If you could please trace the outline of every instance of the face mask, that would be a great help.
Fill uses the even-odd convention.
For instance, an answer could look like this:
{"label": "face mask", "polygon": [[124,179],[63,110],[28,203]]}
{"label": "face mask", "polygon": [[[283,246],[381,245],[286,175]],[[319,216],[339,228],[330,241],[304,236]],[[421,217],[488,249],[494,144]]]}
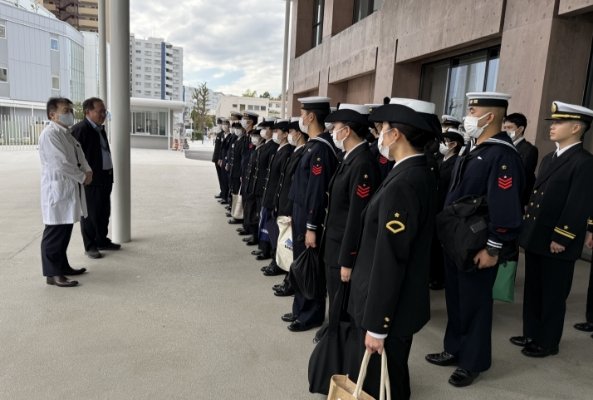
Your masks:
{"label": "face mask", "polygon": [[260,131],[260,135],[262,138],[267,140],[268,138],[268,133],[267,129],[263,129]]}
{"label": "face mask", "polygon": [[289,134],[288,137],[288,143],[293,146],[296,146],[298,142],[294,137],[294,135]]}
{"label": "face mask", "polygon": [[308,134],[308,126],[304,125],[303,117],[300,117],[299,120],[299,127],[302,132],[306,134]]}
{"label": "face mask", "polygon": [[251,136],[251,143],[254,145],[258,145],[260,143],[260,139],[256,136]]}
{"label": "face mask", "polygon": [[247,129],[248,127],[248,121],[246,120],[241,120],[240,122],[242,127],[244,128],[242,129]]}
{"label": "face mask", "polygon": [[513,131],[507,131],[507,133],[510,138],[510,139],[514,141],[516,138],[516,131],[512,130]]}
{"label": "face mask", "polygon": [[74,116],[72,113],[68,113],[66,114],[61,114],[58,116],[58,120],[65,126],[69,128],[74,125]]}
{"label": "face mask", "polygon": [[346,127],[342,127],[342,128],[333,131],[332,134],[332,138],[334,142],[334,143],[339,150],[344,151],[344,142],[346,138],[339,140],[337,138],[337,133],[343,130]]}
{"label": "face mask", "polygon": [[229,131],[229,126],[227,125],[223,125],[222,128],[225,133],[228,133]]}
{"label": "face mask", "polygon": [[333,124],[331,123],[325,123],[325,128],[328,132],[332,132],[333,128]]}
{"label": "face mask", "polygon": [[449,148],[447,144],[445,143],[440,143],[439,147],[439,151],[443,156],[447,154],[449,150]]}
{"label": "face mask", "polygon": [[385,131],[381,131],[378,141],[378,145],[380,153],[382,156],[390,161],[394,161],[394,157],[393,157],[389,154],[389,150],[391,146],[392,145],[387,146],[383,146],[384,132]]}
{"label": "face mask", "polygon": [[280,144],[281,142],[280,138],[279,140],[279,136],[278,132],[274,132],[272,136],[272,140],[277,144]]}
{"label": "face mask", "polygon": [[464,128],[467,134],[472,138],[476,139],[480,137],[484,130],[488,125],[488,124],[481,127],[478,127],[479,121],[483,119],[489,115],[489,113],[481,117],[467,116],[464,121]]}

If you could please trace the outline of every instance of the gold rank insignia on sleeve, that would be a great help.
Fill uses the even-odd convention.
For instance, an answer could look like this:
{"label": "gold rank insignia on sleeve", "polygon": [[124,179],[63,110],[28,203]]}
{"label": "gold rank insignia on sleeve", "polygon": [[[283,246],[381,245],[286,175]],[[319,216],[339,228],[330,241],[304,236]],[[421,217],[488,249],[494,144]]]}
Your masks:
{"label": "gold rank insignia on sleeve", "polygon": [[396,218],[390,221],[386,224],[386,229],[392,233],[395,234],[401,233],[401,232],[405,231],[406,227],[404,223],[400,220],[401,215],[399,213],[395,213],[394,216]]}
{"label": "gold rank insignia on sleeve", "polygon": [[569,227],[565,226],[565,229],[559,228],[561,227],[556,227],[554,228],[554,232],[567,238],[571,240],[575,239],[576,237],[576,235],[566,230]]}

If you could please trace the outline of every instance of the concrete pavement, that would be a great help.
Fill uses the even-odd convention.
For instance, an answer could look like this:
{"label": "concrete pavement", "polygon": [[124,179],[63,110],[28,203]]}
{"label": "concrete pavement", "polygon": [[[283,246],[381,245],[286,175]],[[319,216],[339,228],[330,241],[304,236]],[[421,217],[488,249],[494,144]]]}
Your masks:
{"label": "concrete pavement", "polygon": [[[270,287],[281,279],[263,277],[258,268],[264,264],[255,262],[213,198],[217,190],[212,162],[186,159],[180,151],[132,150],[132,242],[98,260],[88,260],[83,254],[79,225],[75,226],[69,253],[71,265],[89,267],[89,273],[80,277],[82,287],[65,289],[47,286],[41,276],[39,245],[42,228],[39,206],[39,163],[36,151],[0,152],[0,294],[0,399],[315,399],[324,397],[308,394],[307,365],[312,346],[313,332],[296,334],[288,332],[279,315],[290,310],[292,298],[275,298]],[[496,304],[493,336],[494,366],[469,388],[458,390],[445,383],[453,369],[431,366],[423,360],[425,353],[441,351],[446,315],[443,292],[432,293],[433,316],[429,324],[415,337],[410,360],[413,399],[589,399],[593,388],[593,338],[572,328],[572,324],[583,320],[588,264],[579,261],[569,302],[564,338],[559,355],[541,360],[525,358],[507,337],[520,333],[522,273],[517,280],[517,304]]]}

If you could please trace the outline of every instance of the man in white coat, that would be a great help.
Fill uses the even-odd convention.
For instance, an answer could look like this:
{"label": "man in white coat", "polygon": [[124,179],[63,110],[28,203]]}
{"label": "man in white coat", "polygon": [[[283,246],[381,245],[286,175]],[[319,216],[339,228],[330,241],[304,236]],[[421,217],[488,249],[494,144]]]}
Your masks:
{"label": "man in white coat", "polygon": [[70,265],[67,258],[67,249],[69,244],[74,223],[80,220],[81,216],[87,216],[85,193],[81,185],[88,185],[92,180],[92,171],[78,142],[70,133],[69,129],[74,123],[72,102],[65,98],[50,98],[47,104],[47,114],[51,122],[41,133],[39,141],[39,150],[41,165],[41,204],[43,221],[45,227],[41,244],[41,253],[43,274],[46,278],[47,284],[62,287],[72,287],[78,285],[78,281],[70,280],[65,276],[83,274],[87,269],[73,269]]}

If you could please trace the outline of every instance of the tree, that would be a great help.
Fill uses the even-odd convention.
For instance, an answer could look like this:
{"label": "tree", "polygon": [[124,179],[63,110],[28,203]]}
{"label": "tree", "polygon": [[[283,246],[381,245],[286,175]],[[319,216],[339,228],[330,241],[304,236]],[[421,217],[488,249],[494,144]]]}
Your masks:
{"label": "tree", "polygon": [[267,91],[266,91],[261,95],[258,97],[262,98],[266,98],[270,99],[272,98],[269,92]]}
{"label": "tree", "polygon": [[254,90],[247,89],[242,95],[244,97],[255,97],[257,94],[258,93]]}
{"label": "tree", "polygon": [[194,126],[194,130],[198,130],[198,132],[204,132],[208,128],[213,127],[213,122],[212,117],[208,115],[208,102],[210,90],[209,89],[206,82],[202,82],[192,94],[192,98],[194,105],[191,116]]}
{"label": "tree", "polygon": [[75,102],[73,105],[74,116],[76,120],[81,120],[85,118],[85,117],[82,104],[81,102]]}

